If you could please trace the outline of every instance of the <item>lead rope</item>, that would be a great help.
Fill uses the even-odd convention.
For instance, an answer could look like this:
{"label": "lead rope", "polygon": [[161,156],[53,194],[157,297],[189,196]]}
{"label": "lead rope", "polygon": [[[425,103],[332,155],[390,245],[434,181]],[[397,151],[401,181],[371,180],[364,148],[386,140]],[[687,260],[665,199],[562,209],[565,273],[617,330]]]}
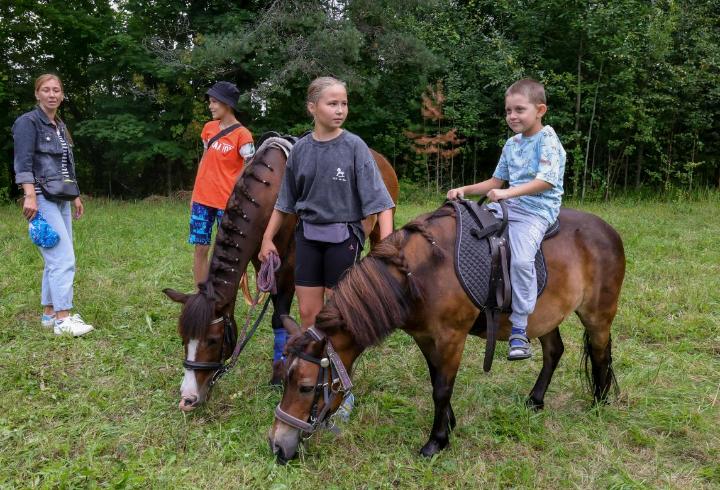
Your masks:
{"label": "lead rope", "polygon": [[231,362],[227,365],[226,370],[233,369],[239,355],[254,333],[268,306],[270,297],[268,296],[258,319],[246,339],[246,334],[254,309],[258,304],[261,293],[277,294],[277,283],[275,273],[279,270],[281,263],[280,259],[276,254],[271,252],[266,261],[262,263],[259,274],[258,273],[256,293],[246,319],[243,330],[234,350]]}

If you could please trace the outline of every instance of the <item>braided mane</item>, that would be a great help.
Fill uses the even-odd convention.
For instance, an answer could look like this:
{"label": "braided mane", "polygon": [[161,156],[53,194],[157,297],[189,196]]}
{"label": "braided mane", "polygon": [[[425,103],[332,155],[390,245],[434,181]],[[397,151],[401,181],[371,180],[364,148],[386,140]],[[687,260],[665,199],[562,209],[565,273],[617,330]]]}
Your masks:
{"label": "braided mane", "polygon": [[246,166],[236,182],[216,235],[207,280],[198,284],[199,293],[190,296],[181,313],[178,324],[178,333],[185,338],[204,338],[210,323],[215,317],[215,310],[219,303],[230,303],[223,293],[232,284],[238,285],[243,271],[239,270],[239,253],[243,250],[235,237],[245,237],[245,231],[241,230],[237,223],[251,222],[243,208],[243,204],[248,202],[255,207],[261,206],[252,196],[246,184],[247,179],[253,179],[267,186],[271,185],[255,173],[256,165],[267,165],[263,158],[267,147],[246,162]]}
{"label": "braided mane", "polygon": [[[424,285],[422,279],[412,274],[403,248],[413,233],[420,233],[431,246],[431,257],[437,261],[445,259],[448,254],[435,243],[435,239],[427,226],[430,221],[449,216],[456,217],[453,207],[443,206],[433,212],[420,216],[376,245],[368,255],[345,274],[335,288],[333,294],[316,317],[316,328],[330,335],[339,330],[347,332],[361,348],[365,348],[378,344],[393,331],[406,323],[412,306],[424,299]],[[293,336],[286,347],[288,352],[303,351],[310,341],[309,333]],[[390,267],[394,267],[405,276],[401,282],[390,273]]]}

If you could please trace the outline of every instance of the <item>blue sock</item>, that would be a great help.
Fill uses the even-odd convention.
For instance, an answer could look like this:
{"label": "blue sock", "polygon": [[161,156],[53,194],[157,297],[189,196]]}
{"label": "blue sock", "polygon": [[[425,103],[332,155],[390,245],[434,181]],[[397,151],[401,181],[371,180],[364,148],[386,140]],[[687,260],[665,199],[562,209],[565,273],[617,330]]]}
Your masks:
{"label": "blue sock", "polygon": [[282,358],[283,350],[287,340],[287,333],[284,328],[274,329],[274,354],[273,361],[276,361]]}
{"label": "blue sock", "polygon": [[55,316],[54,314],[50,316],[43,314],[42,317],[42,321],[48,321],[54,318],[55,318]]}
{"label": "blue sock", "polygon": [[[514,326],[511,328],[511,332],[510,335],[526,335],[526,327],[520,328]],[[519,346],[523,343],[519,340],[514,340],[510,342],[511,347],[512,346]]]}

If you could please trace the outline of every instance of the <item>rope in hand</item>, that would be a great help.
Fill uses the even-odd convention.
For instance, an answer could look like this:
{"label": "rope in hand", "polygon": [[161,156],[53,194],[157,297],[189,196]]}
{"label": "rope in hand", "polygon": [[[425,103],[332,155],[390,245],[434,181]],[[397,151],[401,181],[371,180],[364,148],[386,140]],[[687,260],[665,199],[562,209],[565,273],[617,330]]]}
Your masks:
{"label": "rope in hand", "polygon": [[279,269],[281,264],[280,258],[274,253],[270,252],[266,261],[262,263],[257,280],[257,290],[264,292],[269,292],[272,294],[277,294],[277,286],[275,274]]}
{"label": "rope in hand", "polygon": [[263,293],[277,294],[277,283],[275,274],[279,269],[281,265],[281,260],[275,253],[271,252],[266,261],[262,263],[257,279],[257,285],[255,297],[248,313],[241,336],[239,338],[233,353],[231,362],[228,364],[227,369],[234,367],[238,357],[253,334],[264,314],[269,303],[269,297],[267,300],[261,312],[260,316],[250,332],[249,336],[246,340],[246,334],[252,315],[254,309],[259,302],[260,294]]}

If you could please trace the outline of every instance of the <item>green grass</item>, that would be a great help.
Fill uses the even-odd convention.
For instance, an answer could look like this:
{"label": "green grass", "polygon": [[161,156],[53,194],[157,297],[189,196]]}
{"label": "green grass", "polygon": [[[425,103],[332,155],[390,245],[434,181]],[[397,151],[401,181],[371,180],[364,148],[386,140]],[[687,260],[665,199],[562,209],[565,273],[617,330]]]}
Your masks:
{"label": "green grass", "polygon": [[[592,409],[580,377],[581,327],[574,317],[561,327],[567,349],[546,397],[546,410],[538,414],[526,411],[522,404],[540,369],[539,344],[534,343],[535,357],[524,363],[495,362],[492,373],[482,372],[483,341],[472,337],[467,344],[453,398],[458,424],[448,449],[428,463],[416,454],[427,438],[432,420],[431,390],[424,360],[411,338],[400,331],[359,359],[355,375],[357,404],[350,423],[338,438],[326,433],[314,436],[300,459],[278,467],[265,439],[281,394],[267,386],[273,342],[267,319],[233,371],[216,386],[211,401],[189,416],[178,410],[182,348],[175,329],[179,308],[160,292],[165,286],[184,291],[192,290],[191,247],[186,244],[188,205],[175,202],[86,202],[87,216],[74,225],[77,262],[75,308],[98,330],[79,339],[59,338],[39,325],[42,258],[30,241],[18,206],[0,206],[0,318],[0,488],[402,488],[720,488],[720,209],[715,198],[686,203],[623,202],[580,206],[608,220],[624,237],[628,267],[619,313],[614,325],[614,365],[622,394],[607,407]],[[396,223],[404,223],[435,205],[401,205]],[[240,304],[236,315],[243,317],[248,307]]]}

